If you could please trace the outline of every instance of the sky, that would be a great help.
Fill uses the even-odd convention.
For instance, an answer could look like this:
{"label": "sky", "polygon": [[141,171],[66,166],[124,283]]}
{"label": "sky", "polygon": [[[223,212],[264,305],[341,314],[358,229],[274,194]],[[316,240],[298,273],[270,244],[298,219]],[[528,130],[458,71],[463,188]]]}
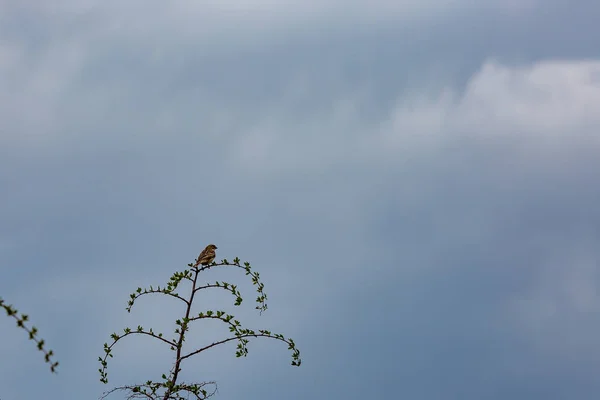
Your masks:
{"label": "sky", "polygon": [[[261,317],[253,309],[254,292],[246,276],[235,271],[209,271],[201,280],[238,282],[246,301],[237,309],[227,293],[207,292],[198,298],[197,310],[223,309],[239,317],[247,328],[278,331],[295,339],[303,359],[301,368],[291,367],[287,346],[271,340],[251,340],[247,359],[235,359],[235,343],[208,351],[182,367],[185,381],[218,381],[217,399],[326,399],[515,400],[597,399],[600,394],[600,187],[597,183],[600,169],[600,3],[592,0],[350,0],[256,1],[60,0],[53,2],[0,0],[0,296],[29,316],[61,364],[53,376],[34,345],[10,318],[0,317],[0,399],[96,399],[111,388],[158,378],[171,367],[171,353],[147,338],[129,338],[116,346],[109,367],[109,385],[100,384],[97,359],[112,332],[140,324],[169,334],[182,308],[168,298],[142,298],[129,315],[124,306],[135,288],[166,283],[173,272],[183,270],[209,242],[218,245],[217,258],[248,260],[262,276],[270,307]],[[192,327],[189,346],[202,346],[229,332],[209,322]],[[107,399],[127,398],[118,392]]]}

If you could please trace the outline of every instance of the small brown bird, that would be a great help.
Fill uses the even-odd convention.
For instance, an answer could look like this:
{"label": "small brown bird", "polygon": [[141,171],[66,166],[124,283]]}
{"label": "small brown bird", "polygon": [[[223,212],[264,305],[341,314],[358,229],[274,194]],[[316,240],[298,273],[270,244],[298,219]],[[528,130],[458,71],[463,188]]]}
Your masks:
{"label": "small brown bird", "polygon": [[213,244],[209,244],[199,255],[194,266],[196,267],[201,264],[206,266],[212,263],[216,256],[215,251],[218,247]]}

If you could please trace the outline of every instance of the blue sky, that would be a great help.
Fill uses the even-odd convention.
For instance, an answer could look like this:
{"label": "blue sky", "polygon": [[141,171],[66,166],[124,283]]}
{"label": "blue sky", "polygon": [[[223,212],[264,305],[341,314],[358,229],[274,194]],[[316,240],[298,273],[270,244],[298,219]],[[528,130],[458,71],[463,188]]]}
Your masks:
{"label": "blue sky", "polygon": [[[235,345],[216,349],[184,366],[185,380],[218,380],[218,399],[505,399],[596,399],[600,392],[600,297],[600,184],[600,51],[598,47],[600,4],[591,0],[374,1],[128,1],[64,0],[51,3],[28,1],[0,3],[0,296],[30,315],[61,363],[58,375],[50,375],[39,353],[9,318],[0,318],[0,399],[94,399],[112,387],[156,378],[170,367],[170,354],[148,340],[130,340],[115,349],[107,387],[99,382],[97,359],[111,332],[140,324],[169,333],[177,307],[167,299],[146,299],[130,315],[124,310],[129,293],[139,286],[159,285],[191,262],[208,242],[218,245],[218,257],[247,259],[262,274],[271,308],[260,318],[248,303],[238,311],[223,293],[205,293],[198,308],[223,308],[239,316],[249,328],[278,330],[294,338],[303,355],[302,368],[289,367],[289,352],[278,342],[254,340],[247,359],[234,358]],[[217,325],[199,325],[189,345],[207,343],[227,332]],[[249,304],[254,295],[244,276],[226,272],[205,278],[238,280]]]}

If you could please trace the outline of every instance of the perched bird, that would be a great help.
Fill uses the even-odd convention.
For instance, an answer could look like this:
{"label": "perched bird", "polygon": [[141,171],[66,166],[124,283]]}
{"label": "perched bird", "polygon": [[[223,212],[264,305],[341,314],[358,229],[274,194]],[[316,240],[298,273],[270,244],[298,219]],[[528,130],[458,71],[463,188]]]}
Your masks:
{"label": "perched bird", "polygon": [[209,244],[199,255],[194,266],[196,267],[201,264],[206,266],[212,263],[216,255],[214,250],[218,247],[213,244]]}

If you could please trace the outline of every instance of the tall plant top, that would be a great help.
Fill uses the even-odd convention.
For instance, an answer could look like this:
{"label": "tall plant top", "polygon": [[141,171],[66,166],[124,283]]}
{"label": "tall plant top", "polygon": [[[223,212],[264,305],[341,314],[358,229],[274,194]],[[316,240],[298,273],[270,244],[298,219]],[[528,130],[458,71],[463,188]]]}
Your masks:
{"label": "tall plant top", "polygon": [[[111,334],[112,342],[104,344],[104,356],[97,358],[101,365],[99,369],[101,383],[108,383],[107,362],[108,358],[113,356],[112,351],[115,345],[127,336],[138,335],[150,336],[160,344],[167,346],[173,353],[173,363],[169,372],[162,374],[161,380],[155,381],[149,380],[142,384],[122,386],[105,393],[102,398],[117,390],[127,391],[130,398],[161,399],[187,399],[191,397],[200,400],[206,399],[216,392],[216,382],[186,383],[182,381],[180,375],[185,360],[220,345],[233,341],[237,341],[236,357],[246,357],[248,353],[247,345],[250,339],[260,337],[273,339],[287,344],[291,354],[291,366],[301,366],[300,353],[292,339],[268,330],[256,330],[247,329],[231,314],[218,310],[206,310],[197,314],[191,314],[192,305],[196,294],[201,290],[213,288],[228,291],[234,298],[234,306],[240,306],[244,300],[236,285],[222,281],[201,285],[198,281],[200,273],[215,268],[233,267],[245,271],[245,275],[249,276],[256,289],[257,294],[255,307],[261,315],[267,308],[267,295],[264,291],[264,285],[260,280],[259,273],[252,270],[249,262],[242,262],[236,257],[231,263],[225,258],[218,263],[214,262],[216,246],[211,244],[204,249],[194,263],[188,264],[189,269],[173,274],[166,286],[150,287],[146,289],[139,288],[131,294],[126,309],[129,313],[139,297],[150,294],[160,294],[172,297],[181,302],[183,307],[181,317],[175,321],[174,337],[170,338],[153,330],[139,326],[135,328],[125,328],[122,333]],[[216,319],[229,326],[230,336],[198,348],[187,349],[184,345],[187,334],[191,334],[191,324],[203,319]]]}

